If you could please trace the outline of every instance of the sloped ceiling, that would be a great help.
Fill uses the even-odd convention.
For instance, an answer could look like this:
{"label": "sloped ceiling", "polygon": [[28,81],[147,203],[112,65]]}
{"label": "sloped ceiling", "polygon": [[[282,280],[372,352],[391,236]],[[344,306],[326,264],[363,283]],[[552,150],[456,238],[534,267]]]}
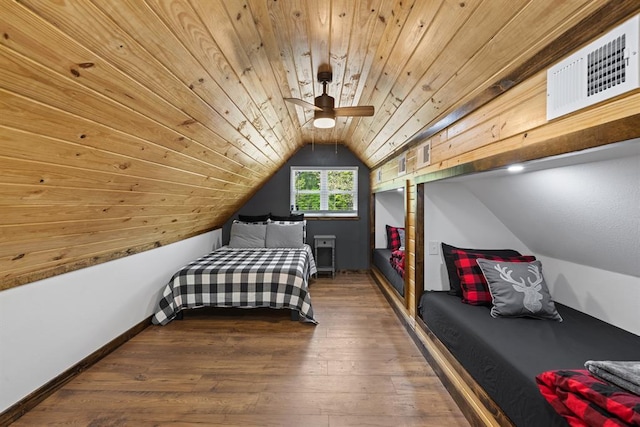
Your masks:
{"label": "sloped ceiling", "polygon": [[556,158],[527,165],[523,174],[490,173],[477,175],[467,179],[459,179],[504,225],[534,253],[616,273],[640,277],[640,150],[640,138],[611,145],[604,149],[590,150],[570,156]]}
{"label": "sloped ceiling", "polygon": [[[562,34],[608,3],[601,0],[544,1],[516,0],[402,0],[326,0],[322,1],[266,0],[112,0],[71,1],[25,0],[2,3],[2,9],[6,60],[21,54],[36,63],[16,72],[46,74],[45,66],[60,74],[55,79],[74,79],[89,90],[92,96],[106,97],[121,114],[132,110],[210,151],[210,162],[220,164],[231,180],[238,179],[239,171],[262,180],[304,143],[344,143],[370,167],[516,70]],[[371,118],[339,118],[336,128],[326,130],[313,129],[311,111],[283,102],[284,97],[297,97],[311,103],[323,88],[316,80],[317,69],[328,64],[334,72],[328,91],[338,106],[373,105],[377,113]],[[61,93],[58,100],[68,111],[70,99],[82,109],[84,93]],[[123,132],[148,139],[132,122],[117,125]],[[113,115],[99,120],[112,127],[122,118]],[[57,94],[49,93],[36,97],[45,101]],[[153,140],[164,137],[156,131]]]}
{"label": "sloped ceiling", "polygon": [[[2,213],[0,259],[4,287],[42,277],[191,236],[220,225],[301,146],[310,143],[344,144],[371,168],[396,151],[455,120],[538,70],[626,15],[636,2],[620,0],[316,0],[0,0],[0,166],[4,170],[0,183]],[[329,64],[334,78],[328,89],[338,106],[373,105],[377,113],[369,118],[339,118],[336,128],[318,131],[309,124],[312,113],[282,100],[293,96],[311,102],[323,89],[315,78],[318,67]]]}

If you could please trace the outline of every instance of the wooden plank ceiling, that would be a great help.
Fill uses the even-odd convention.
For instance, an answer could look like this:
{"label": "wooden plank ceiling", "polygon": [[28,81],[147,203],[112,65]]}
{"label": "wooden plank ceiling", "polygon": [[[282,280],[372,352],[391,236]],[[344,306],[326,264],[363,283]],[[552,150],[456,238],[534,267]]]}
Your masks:
{"label": "wooden plank ceiling", "polygon": [[[0,266],[3,272],[3,287],[37,278],[36,271],[59,272],[179,239],[219,226],[300,147],[308,143],[344,143],[371,168],[448,117],[543,50],[547,45],[600,8],[617,2],[598,0],[22,0],[0,1],[0,204],[3,212],[0,224]],[[330,65],[334,79],[327,89],[339,106],[374,105],[374,118],[338,118],[334,129],[314,129],[311,124],[312,113],[282,99],[291,96],[310,102],[323,91],[315,74],[321,65]]]}

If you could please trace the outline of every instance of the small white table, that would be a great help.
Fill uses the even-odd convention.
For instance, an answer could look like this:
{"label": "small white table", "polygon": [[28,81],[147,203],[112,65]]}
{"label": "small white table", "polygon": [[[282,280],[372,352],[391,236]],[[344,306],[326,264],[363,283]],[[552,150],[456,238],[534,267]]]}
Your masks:
{"label": "small white table", "polygon": [[333,279],[335,276],[335,255],[336,235],[315,235],[314,239],[315,259],[317,271],[316,276],[317,278],[318,273],[331,273]]}

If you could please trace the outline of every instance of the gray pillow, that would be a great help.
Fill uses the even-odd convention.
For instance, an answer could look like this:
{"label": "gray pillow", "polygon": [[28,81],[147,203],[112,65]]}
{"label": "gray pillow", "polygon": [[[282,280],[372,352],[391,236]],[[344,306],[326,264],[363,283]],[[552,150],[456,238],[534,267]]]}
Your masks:
{"label": "gray pillow", "polygon": [[267,224],[265,246],[269,248],[298,248],[303,246],[303,222],[299,221],[290,224],[270,223]]}
{"label": "gray pillow", "polygon": [[230,241],[228,246],[234,248],[265,248],[265,240],[267,224],[253,224],[234,222],[232,224]]}
{"label": "gray pillow", "polygon": [[550,294],[542,273],[542,266],[540,261],[526,262],[512,262],[492,261],[480,258],[476,260],[488,284],[493,302],[491,317],[529,317],[562,321],[551,298]]}
{"label": "gray pillow", "polygon": [[399,227],[398,232],[400,239],[400,245],[399,250],[405,250],[405,229]]}

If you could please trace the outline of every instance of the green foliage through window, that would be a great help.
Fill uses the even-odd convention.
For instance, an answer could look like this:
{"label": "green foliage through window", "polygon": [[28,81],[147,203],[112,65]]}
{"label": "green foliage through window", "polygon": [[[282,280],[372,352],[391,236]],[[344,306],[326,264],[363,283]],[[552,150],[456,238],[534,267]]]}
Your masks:
{"label": "green foliage through window", "polygon": [[291,211],[322,215],[357,215],[357,167],[341,168],[317,168],[291,167]]}

